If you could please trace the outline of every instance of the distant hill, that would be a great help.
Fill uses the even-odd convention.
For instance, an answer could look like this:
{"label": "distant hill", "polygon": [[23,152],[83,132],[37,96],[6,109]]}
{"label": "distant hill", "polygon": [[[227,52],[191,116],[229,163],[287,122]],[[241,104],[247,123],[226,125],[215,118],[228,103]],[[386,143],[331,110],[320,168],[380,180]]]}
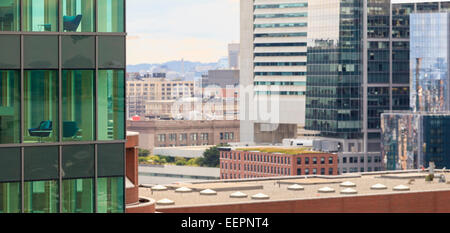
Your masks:
{"label": "distant hill", "polygon": [[[181,74],[182,70],[182,62],[180,61],[170,61],[165,63],[159,64],[143,64],[131,65],[127,65],[127,72],[138,72],[144,70],[149,70],[153,67],[165,68],[166,69],[170,71],[180,72]],[[204,63],[198,62],[184,61],[184,71],[187,72],[195,72],[195,68],[198,66],[211,66],[215,68],[219,68],[219,64],[217,62],[213,63]]]}

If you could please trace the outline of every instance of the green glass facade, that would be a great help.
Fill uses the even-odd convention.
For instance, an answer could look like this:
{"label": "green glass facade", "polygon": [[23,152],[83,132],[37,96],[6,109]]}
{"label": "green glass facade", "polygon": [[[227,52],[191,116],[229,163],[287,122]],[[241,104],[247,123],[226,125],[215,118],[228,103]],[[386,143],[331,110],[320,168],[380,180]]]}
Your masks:
{"label": "green glass facade", "polygon": [[125,63],[125,23],[124,18],[125,0],[6,0],[0,2],[0,78],[0,213],[120,213],[125,211]]}
{"label": "green glass facade", "polygon": [[321,131],[322,137],[357,138],[361,137],[362,119],[362,91],[361,87],[362,61],[362,10],[361,1],[355,0],[340,1],[336,0],[325,1],[309,3],[308,47],[307,64],[306,114],[305,129]]}

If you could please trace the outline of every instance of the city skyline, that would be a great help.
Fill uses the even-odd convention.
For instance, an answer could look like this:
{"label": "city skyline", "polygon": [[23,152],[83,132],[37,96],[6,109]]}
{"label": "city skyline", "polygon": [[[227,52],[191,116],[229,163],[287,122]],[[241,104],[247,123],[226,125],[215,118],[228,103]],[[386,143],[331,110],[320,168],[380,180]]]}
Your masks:
{"label": "city skyline", "polygon": [[[239,0],[198,0],[194,2],[187,0],[170,0],[131,0],[127,2],[127,65],[133,65],[145,63],[161,63],[181,59],[198,62],[216,62],[222,57],[227,57],[227,47],[229,43],[237,43],[239,40]],[[184,14],[184,18],[179,16]]]}

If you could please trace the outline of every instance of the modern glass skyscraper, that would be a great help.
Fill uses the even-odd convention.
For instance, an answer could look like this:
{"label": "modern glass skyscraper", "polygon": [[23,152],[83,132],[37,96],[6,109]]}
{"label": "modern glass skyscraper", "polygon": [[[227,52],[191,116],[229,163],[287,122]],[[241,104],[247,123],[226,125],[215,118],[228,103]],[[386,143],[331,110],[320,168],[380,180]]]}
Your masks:
{"label": "modern glass skyscraper", "polygon": [[349,0],[345,1],[335,0],[328,0],[324,1],[309,1],[308,32],[307,84],[306,123],[307,129],[320,131],[323,136],[346,138],[361,138],[362,120],[362,77],[362,43],[362,2],[358,0]]}
{"label": "modern glass skyscraper", "polygon": [[125,0],[1,0],[0,5],[0,213],[60,213],[124,212],[125,207],[124,186],[125,169],[124,161],[125,147],[125,4]]}
{"label": "modern glass skyscraper", "polygon": [[411,72],[411,106],[414,111],[424,111],[428,112],[445,111],[450,111],[450,95],[449,59],[450,17],[450,13],[415,13],[410,15],[410,22],[411,32],[410,36],[411,58],[410,62]]}

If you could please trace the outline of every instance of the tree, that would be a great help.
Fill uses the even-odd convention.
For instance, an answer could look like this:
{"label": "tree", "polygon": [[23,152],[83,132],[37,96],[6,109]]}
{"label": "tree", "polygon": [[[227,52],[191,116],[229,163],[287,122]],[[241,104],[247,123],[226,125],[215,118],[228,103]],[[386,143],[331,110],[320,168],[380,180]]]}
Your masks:
{"label": "tree", "polygon": [[220,152],[217,145],[204,151],[203,155],[203,159],[200,161],[198,162],[201,162],[200,166],[215,167],[219,167],[220,161]]}

